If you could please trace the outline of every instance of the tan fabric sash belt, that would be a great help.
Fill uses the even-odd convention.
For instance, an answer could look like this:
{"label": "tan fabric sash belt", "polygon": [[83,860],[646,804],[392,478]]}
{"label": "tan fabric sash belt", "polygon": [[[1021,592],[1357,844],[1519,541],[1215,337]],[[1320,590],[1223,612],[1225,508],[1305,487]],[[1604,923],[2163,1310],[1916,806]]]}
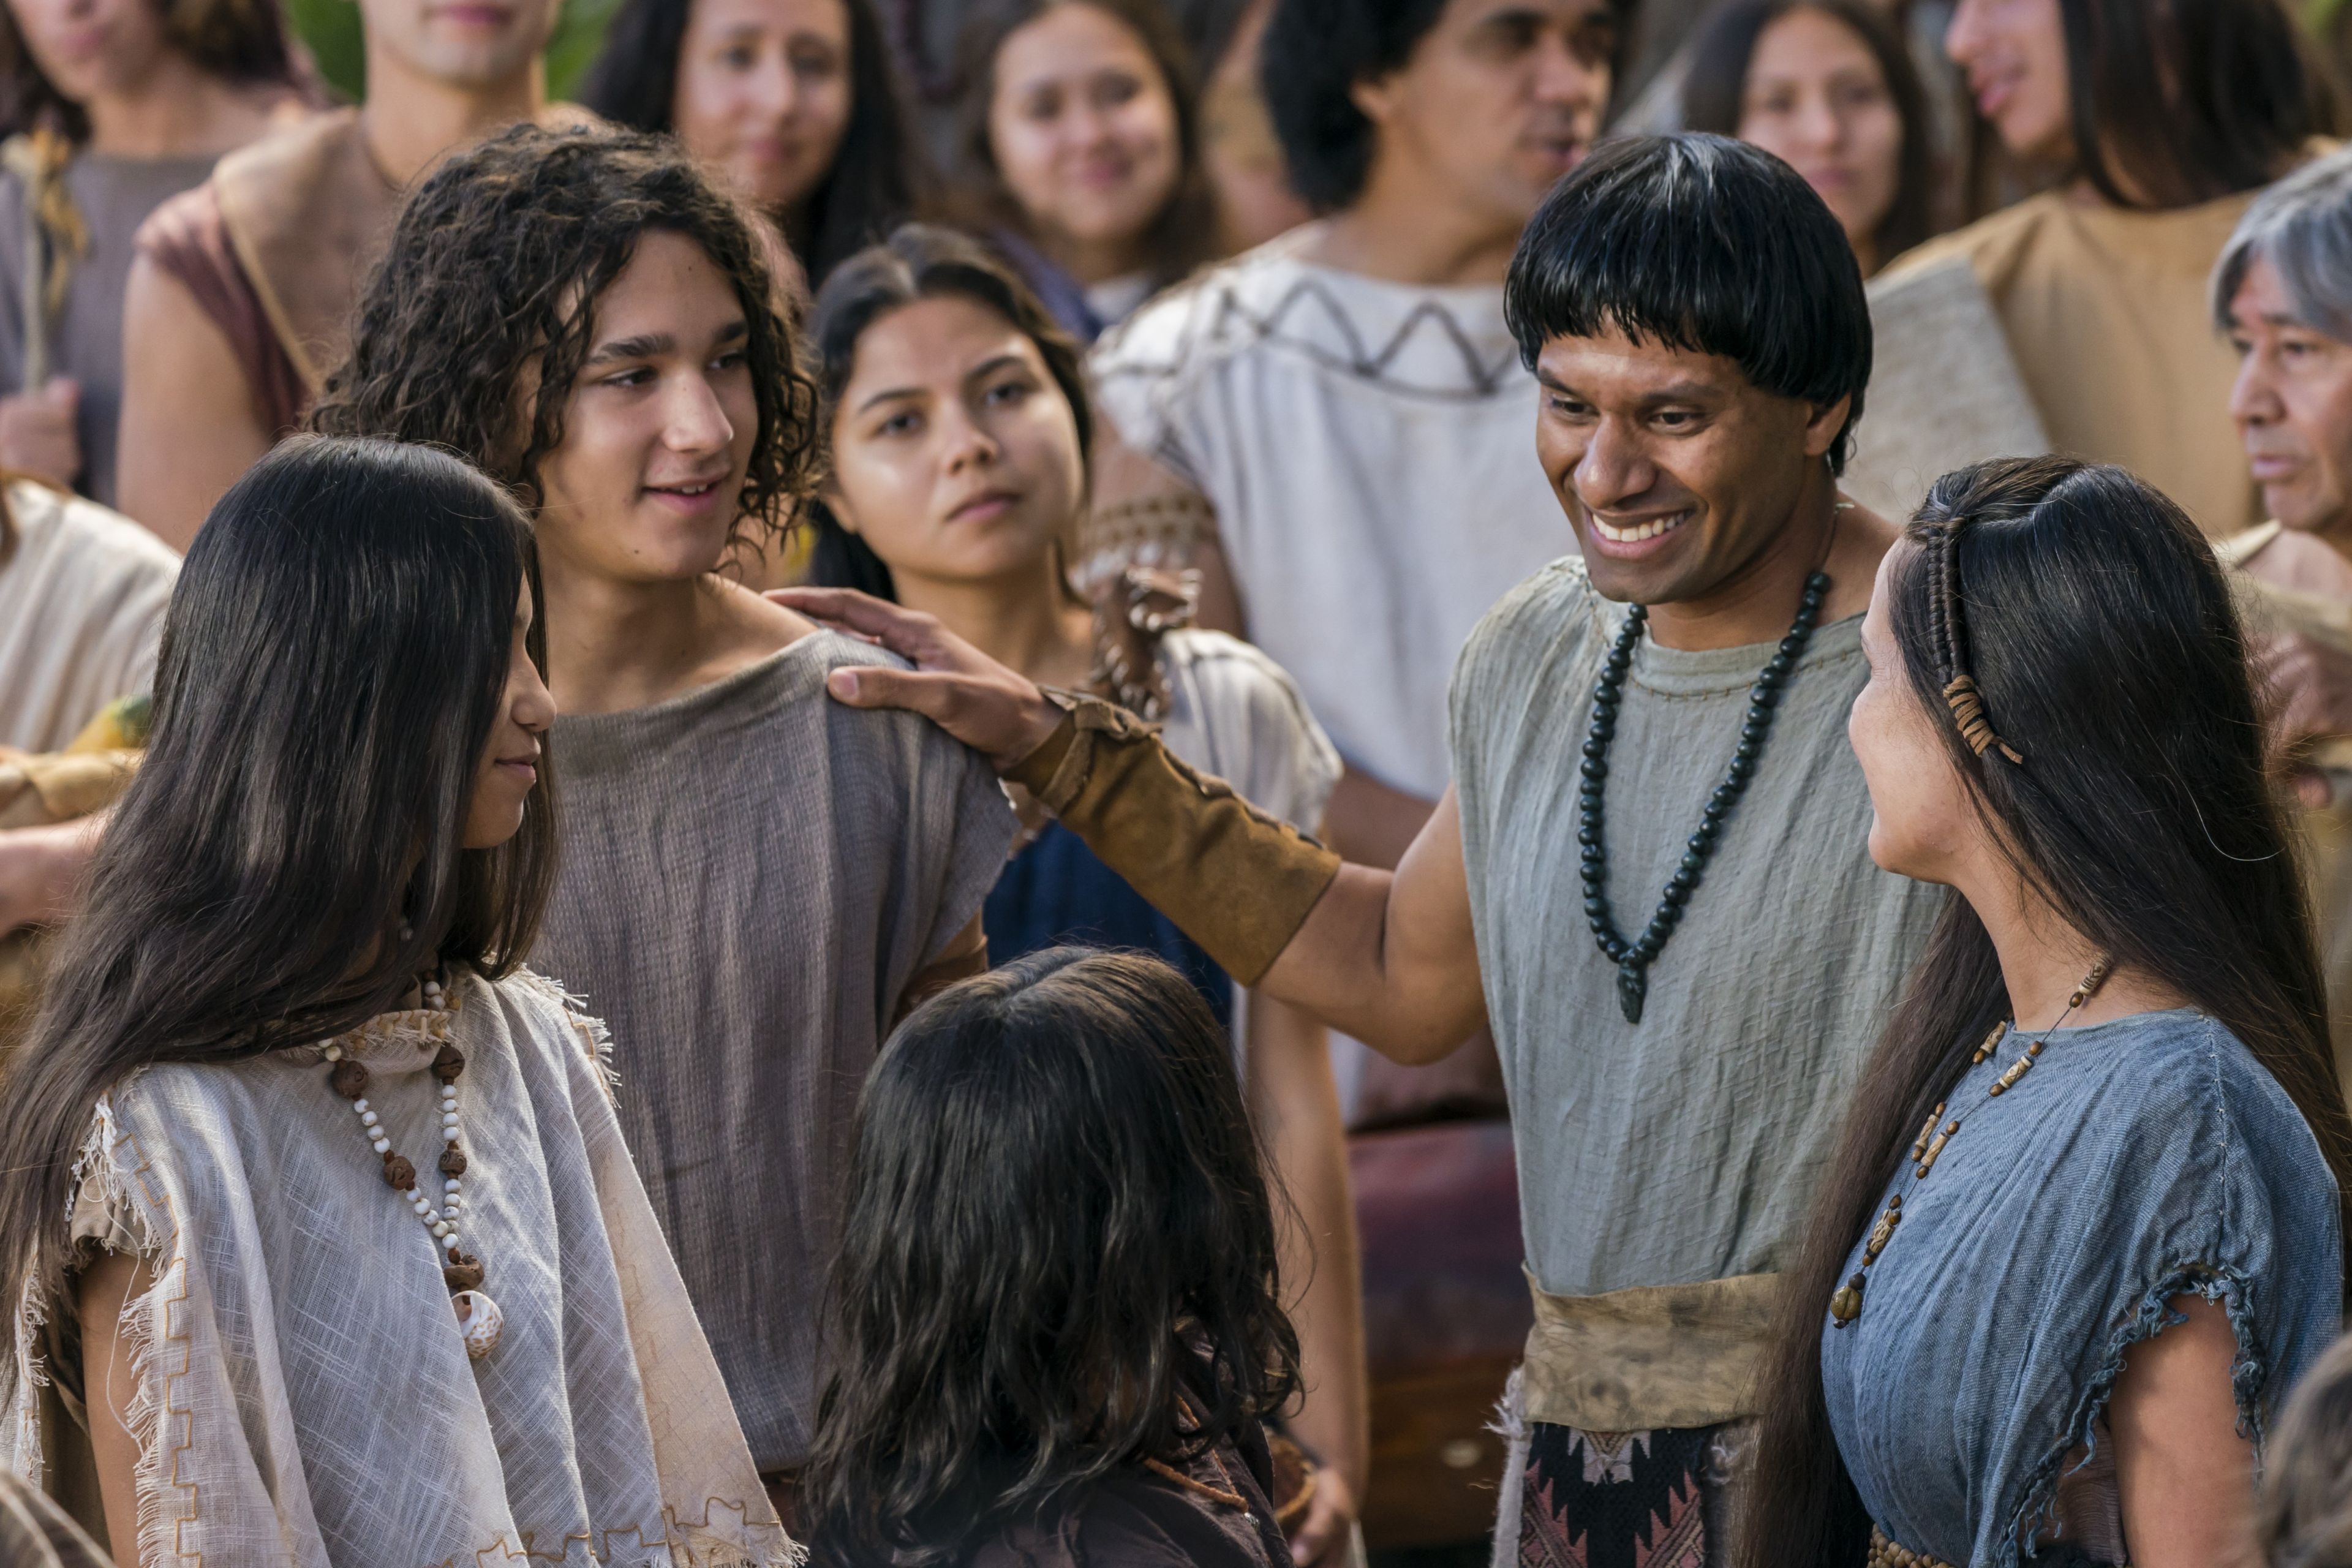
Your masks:
{"label": "tan fabric sash belt", "polygon": [[1708,1426],[1759,1413],[1752,1384],[1779,1306],[1780,1275],[1755,1274],[1686,1285],[1630,1289],[1591,1297],[1553,1296],[1529,1279],[1536,1319],[1525,1346],[1525,1413],[1533,1421],[1605,1433]]}

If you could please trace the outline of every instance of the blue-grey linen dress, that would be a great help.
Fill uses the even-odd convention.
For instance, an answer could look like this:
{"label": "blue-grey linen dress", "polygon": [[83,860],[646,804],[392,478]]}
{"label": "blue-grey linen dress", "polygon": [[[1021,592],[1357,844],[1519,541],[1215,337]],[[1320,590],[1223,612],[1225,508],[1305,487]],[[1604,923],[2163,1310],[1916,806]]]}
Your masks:
{"label": "blue-grey linen dress", "polygon": [[[2336,1183],[2311,1131],[2284,1091],[2233,1034],[2203,1014],[2176,1009],[2055,1032],[2025,1078],[1996,1100],[1986,1092],[2039,1034],[2011,1031],[1948,1097],[1943,1124],[1962,1123],[1924,1182],[1906,1163],[1887,1194],[1903,1194],[1903,1218],[1869,1274],[1860,1319],[1839,1329],[1822,1313],[1822,1370],[1829,1415],[1844,1461],[1874,1521],[1899,1545],[1966,1568],[2010,1568],[2043,1530],[2069,1456],[2093,1441],[2126,1348],[2178,1320],[2165,1303],[2194,1292],[2223,1306],[2239,1342],[2233,1378],[2242,1432],[2259,1443],[2294,1383],[2336,1337],[2342,1310],[2342,1239]],[[1842,1279],[1862,1268],[1859,1241]]]}

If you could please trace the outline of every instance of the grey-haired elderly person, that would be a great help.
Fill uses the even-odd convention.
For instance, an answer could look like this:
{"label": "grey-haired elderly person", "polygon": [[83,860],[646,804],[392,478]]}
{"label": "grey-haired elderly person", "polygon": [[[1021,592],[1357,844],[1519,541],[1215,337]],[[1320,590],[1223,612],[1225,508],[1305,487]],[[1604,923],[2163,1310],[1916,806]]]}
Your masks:
{"label": "grey-haired elderly person", "polygon": [[2238,570],[2273,700],[2276,737],[2306,807],[2338,1062],[2352,1066],[2352,148],[2307,165],[2263,192],[2249,208],[2218,261],[2210,293],[2216,323],[2240,352],[2241,365],[2231,405],[2269,521],[2216,546],[2225,562]]}

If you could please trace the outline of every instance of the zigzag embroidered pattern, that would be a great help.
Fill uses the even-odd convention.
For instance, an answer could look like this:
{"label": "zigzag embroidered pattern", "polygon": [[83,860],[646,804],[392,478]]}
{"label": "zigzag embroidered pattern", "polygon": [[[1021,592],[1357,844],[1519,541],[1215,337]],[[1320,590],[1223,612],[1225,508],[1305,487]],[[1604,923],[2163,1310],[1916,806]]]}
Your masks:
{"label": "zigzag embroidered pattern", "polygon": [[[1173,377],[1190,369],[1204,342],[1227,353],[1268,341],[1300,353],[1326,367],[1402,395],[1448,400],[1477,400],[1495,396],[1507,386],[1518,363],[1516,348],[1491,363],[1482,355],[1475,339],[1443,303],[1431,299],[1415,305],[1384,344],[1373,350],[1344,305],[1321,280],[1309,277],[1296,280],[1264,315],[1248,305],[1233,284],[1206,279],[1193,285],[1197,296],[1171,360],[1115,364],[1103,373],[1106,379]],[[1458,356],[1465,384],[1454,387],[1423,385],[1397,379],[1389,372],[1426,323],[1444,334]],[[1339,351],[1290,328],[1293,313],[1318,304],[1344,343]]]}

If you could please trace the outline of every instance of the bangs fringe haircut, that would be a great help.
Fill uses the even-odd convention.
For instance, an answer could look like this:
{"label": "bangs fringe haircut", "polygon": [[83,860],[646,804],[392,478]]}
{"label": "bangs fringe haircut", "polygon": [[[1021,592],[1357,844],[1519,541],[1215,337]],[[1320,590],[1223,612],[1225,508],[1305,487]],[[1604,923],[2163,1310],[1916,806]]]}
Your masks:
{"label": "bangs fringe haircut", "polygon": [[1533,372],[1545,343],[1559,338],[1593,338],[1616,330],[1631,340],[1732,360],[1752,384],[1768,393],[1825,408],[1850,397],[1847,417],[1829,454],[1832,473],[1842,473],[1864,405],[1874,355],[1871,321],[1860,269],[1845,235],[1828,207],[1795,171],[1759,149],[1722,136],[1695,132],[1610,142],[1595,152],[1561,183],[1531,220],[1512,259],[1506,286],[1506,315],[1524,363]]}

